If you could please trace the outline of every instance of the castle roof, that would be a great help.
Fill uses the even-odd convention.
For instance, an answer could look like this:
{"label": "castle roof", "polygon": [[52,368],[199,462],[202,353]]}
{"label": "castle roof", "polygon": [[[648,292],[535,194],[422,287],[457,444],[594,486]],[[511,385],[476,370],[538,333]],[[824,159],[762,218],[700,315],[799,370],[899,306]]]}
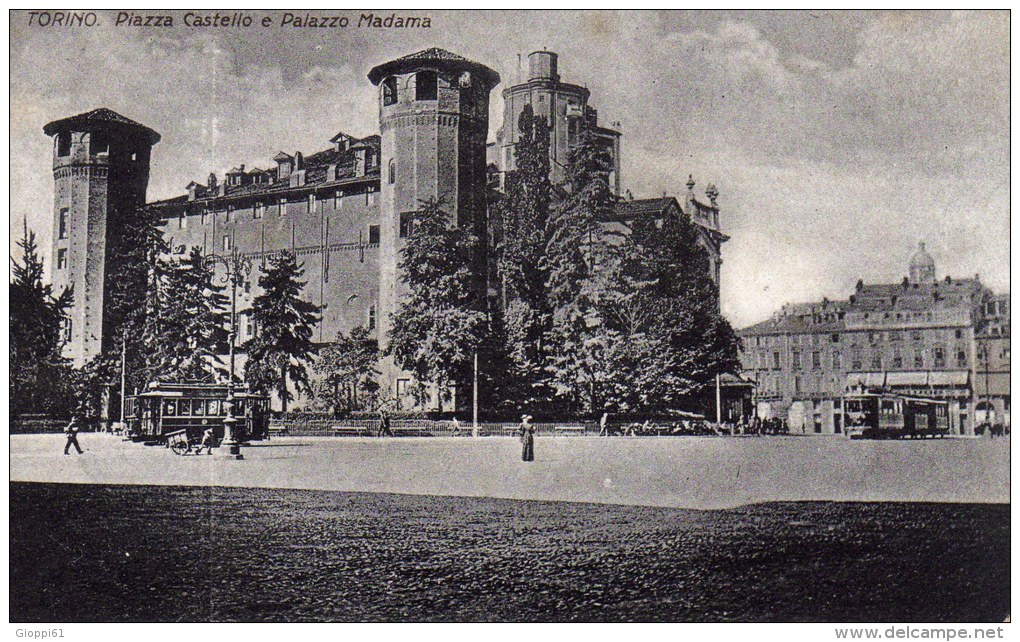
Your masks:
{"label": "castle roof", "polygon": [[375,85],[379,84],[384,78],[393,74],[414,71],[425,66],[452,71],[468,70],[480,75],[493,87],[500,82],[500,76],[496,71],[480,63],[475,62],[444,49],[433,47],[401,57],[374,67],[368,75],[369,80]]}
{"label": "castle roof", "polygon": [[52,136],[60,132],[79,130],[89,131],[93,129],[111,126],[115,128],[132,128],[144,132],[149,140],[149,144],[153,145],[160,141],[161,135],[148,127],[121,115],[107,108],[100,108],[88,112],[50,122],[44,126],[43,131],[48,136]]}
{"label": "castle roof", "polygon": [[[349,149],[338,151],[332,148],[312,154],[304,158],[305,181],[303,185],[293,187],[288,179],[278,180],[278,168],[263,170],[254,168],[249,172],[243,172],[237,167],[226,174],[260,174],[268,177],[269,181],[256,183],[251,182],[240,185],[224,184],[220,186],[224,193],[210,192],[199,184],[199,195],[194,202],[213,202],[220,199],[255,198],[265,195],[277,195],[296,190],[305,190],[334,185],[338,186],[363,181],[367,178],[371,180],[378,180],[379,167],[367,168],[364,176],[358,176],[356,170],[357,147],[374,149],[377,154],[381,146],[381,139],[379,135],[372,135],[362,139],[352,139],[356,144]],[[187,202],[187,198],[176,197],[148,204],[157,207],[171,206]],[[328,176],[328,170],[333,164],[338,168],[334,177]],[[293,159],[290,155],[280,152],[274,159]]]}

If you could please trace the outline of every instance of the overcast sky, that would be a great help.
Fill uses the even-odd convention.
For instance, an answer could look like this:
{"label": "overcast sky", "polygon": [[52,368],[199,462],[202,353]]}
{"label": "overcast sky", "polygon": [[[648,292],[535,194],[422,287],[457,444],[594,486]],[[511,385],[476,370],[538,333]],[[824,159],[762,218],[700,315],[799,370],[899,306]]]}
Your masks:
{"label": "overcast sky", "polygon": [[[116,12],[100,13],[100,27],[70,29],[29,26],[27,13],[11,15],[11,232],[19,238],[24,217],[49,248],[52,212],[51,142],[41,131],[47,121],[106,106],[163,134],[152,159],[149,200],[180,195],[189,182],[240,164],[268,167],[276,151],[318,152],[338,130],[362,136],[378,132],[375,93],[365,74],[377,63],[431,46],[439,46],[494,67],[505,82],[493,92],[492,133],[502,123],[500,91],[517,77],[517,56],[543,47],[559,53],[562,79],[589,87],[601,121],[623,123],[623,186],[637,196],[683,195],[688,173],[703,187],[710,181],[719,186],[723,230],[733,238],[724,247],[722,307],[737,328],[762,320],[786,302],[846,297],[859,277],[867,282],[898,282],[918,242],[925,241],[941,275],[980,276],[994,290],[1009,289],[1009,13],[678,12],[621,14],[584,12],[430,13],[432,29],[186,28],[177,13],[173,29],[113,27]],[[357,22],[359,12],[333,12]],[[257,23],[267,12],[247,12]]]}

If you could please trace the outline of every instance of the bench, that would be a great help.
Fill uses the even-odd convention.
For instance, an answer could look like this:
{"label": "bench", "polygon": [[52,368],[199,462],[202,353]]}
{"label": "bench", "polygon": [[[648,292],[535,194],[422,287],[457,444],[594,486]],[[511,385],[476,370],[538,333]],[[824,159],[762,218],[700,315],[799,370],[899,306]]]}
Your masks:
{"label": "bench", "polygon": [[370,434],[370,432],[367,428],[359,426],[332,426],[329,430],[330,436],[338,437],[339,436],[366,436]]}
{"label": "bench", "polygon": [[558,425],[554,429],[557,435],[567,434],[584,435],[586,430],[584,425]]}
{"label": "bench", "polygon": [[268,427],[268,431],[270,438],[276,436],[284,436],[289,434],[289,428],[285,425],[272,425],[272,424]]}

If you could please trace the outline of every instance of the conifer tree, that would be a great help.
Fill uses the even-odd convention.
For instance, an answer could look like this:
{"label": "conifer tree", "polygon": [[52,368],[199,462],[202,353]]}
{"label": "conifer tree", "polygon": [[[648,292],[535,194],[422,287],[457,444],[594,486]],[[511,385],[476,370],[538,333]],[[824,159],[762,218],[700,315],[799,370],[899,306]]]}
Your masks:
{"label": "conifer tree", "polygon": [[43,413],[52,412],[63,413],[69,410],[66,404],[70,382],[70,366],[60,354],[65,341],[62,330],[73,296],[71,290],[67,288],[55,296],[52,285],[43,282],[44,264],[39,254],[34,234],[25,229],[24,237],[17,243],[22,251],[22,262],[10,257],[13,279],[9,286],[9,338],[10,410],[12,415],[24,412]]}
{"label": "conifer tree", "polygon": [[440,411],[444,402],[450,400],[450,386],[464,386],[469,381],[474,354],[482,345],[487,333],[485,307],[471,268],[475,263],[479,240],[468,230],[453,224],[438,200],[423,201],[414,216],[413,230],[401,252],[401,280],[409,290],[392,319],[388,350],[399,366],[413,373],[418,384],[416,392],[420,402],[425,399],[426,383],[436,387]]}
{"label": "conifer tree", "polygon": [[536,117],[530,105],[523,109],[518,122],[518,138],[514,148],[515,169],[505,177],[505,195],[500,202],[502,237],[499,247],[498,265],[502,291],[502,320],[511,373],[508,391],[522,403],[532,403],[548,395],[544,365],[544,344],[551,317],[546,291],[547,268],[546,249],[552,189],[550,180],[549,127],[545,118]]}
{"label": "conifer tree", "polygon": [[285,250],[269,258],[269,268],[259,278],[258,285],[263,291],[253,302],[250,312],[257,334],[243,345],[248,357],[245,367],[246,381],[256,390],[263,393],[275,392],[281,400],[283,413],[287,411],[288,402],[295,397],[288,387],[288,381],[293,382],[296,392],[311,392],[307,367],[313,361],[315,348],[312,339],[314,328],[320,320],[319,307],[301,298],[301,294],[306,284],[301,278],[304,272],[293,253]]}
{"label": "conifer tree", "polygon": [[608,152],[599,144],[590,130],[582,129],[578,144],[571,150],[567,172],[568,197],[554,209],[550,218],[546,257],[548,268],[546,287],[552,317],[547,339],[550,347],[546,367],[559,394],[566,397],[576,410],[594,412],[598,404],[598,389],[606,376],[604,355],[608,339],[600,328],[596,307],[605,286],[604,277],[613,258],[613,248],[601,223],[601,216],[612,208],[615,200],[607,182],[612,166]]}

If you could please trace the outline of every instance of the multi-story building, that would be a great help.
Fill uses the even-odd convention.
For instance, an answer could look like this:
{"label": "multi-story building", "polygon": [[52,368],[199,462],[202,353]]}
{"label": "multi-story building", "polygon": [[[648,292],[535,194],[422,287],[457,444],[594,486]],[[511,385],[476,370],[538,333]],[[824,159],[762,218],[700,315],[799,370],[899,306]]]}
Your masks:
{"label": "multi-story building", "polygon": [[[922,244],[911,259],[908,274],[900,283],[867,285],[859,281],[853,294],[845,301],[831,301],[785,306],[768,320],[742,330],[742,371],[757,383],[757,413],[763,417],[786,418],[793,432],[840,434],[843,428],[842,397],[848,388],[861,386],[944,399],[949,402],[951,430],[957,434],[971,434],[984,417],[975,415],[986,369],[1000,415],[1008,415],[1008,338],[1002,341],[1003,321],[989,314],[990,306],[1005,310],[1004,333],[1008,337],[1008,297],[997,297],[977,279],[936,279],[934,261]],[[991,345],[993,336],[999,337],[996,349],[1006,360],[994,357],[988,369],[979,363],[979,345]],[[991,328],[998,328],[999,334],[991,335]]]}
{"label": "multi-story building", "polygon": [[[254,330],[246,312],[259,292],[257,281],[268,257],[286,248],[296,254],[305,271],[305,296],[323,309],[315,340],[325,344],[358,326],[366,326],[385,346],[389,319],[400,301],[399,255],[420,200],[438,198],[457,225],[472,226],[481,238],[487,238],[489,182],[486,155],[490,91],[500,82],[499,74],[486,66],[435,47],[376,66],[367,77],[378,88],[379,133],[361,137],[339,132],[330,139],[328,148],[310,154],[278,152],[268,168],[235,167],[221,179],[213,172],[204,182],[190,181],[186,194],[148,204],[163,220],[163,233],[173,254],[182,257],[194,246],[206,254],[239,253],[252,260],[255,269],[239,291],[239,343],[249,339]],[[76,303],[67,354],[80,366],[110,344],[103,336],[103,264],[107,257],[104,239],[116,234],[119,217],[144,205],[150,147],[160,140],[155,131],[103,109],[47,124],[44,131],[55,139],[54,172],[56,183],[54,253],[54,280],[58,285],[82,282],[86,295]],[[552,124],[553,181],[563,182],[561,170],[579,127],[591,127],[613,152],[617,190],[619,179],[619,133],[599,127],[585,88],[560,82],[555,53],[538,52],[530,57],[533,78],[506,90],[505,133],[513,130],[525,100],[531,100]],[[728,238],[720,231],[718,191],[709,184],[705,200],[695,196],[693,179],[688,181],[686,198],[625,199],[605,215],[607,225],[617,225],[638,216],[660,217],[683,209],[700,228],[700,243],[708,252],[712,277],[718,282],[722,243]],[[387,362],[383,367],[383,393],[401,398],[411,392],[411,377]],[[479,289],[487,286],[487,257],[480,252],[473,267]],[[512,142],[500,143],[509,153],[500,156],[513,162]]]}

